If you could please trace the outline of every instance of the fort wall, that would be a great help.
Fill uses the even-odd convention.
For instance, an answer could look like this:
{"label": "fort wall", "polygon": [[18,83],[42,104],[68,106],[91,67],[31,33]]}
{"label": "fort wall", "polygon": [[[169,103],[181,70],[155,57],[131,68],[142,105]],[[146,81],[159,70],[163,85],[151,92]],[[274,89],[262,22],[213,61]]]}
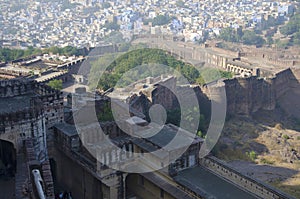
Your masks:
{"label": "fort wall", "polygon": [[254,194],[261,198],[270,199],[289,199],[294,198],[278,190],[271,187],[264,183],[250,177],[244,175],[230,167],[220,160],[214,157],[207,157],[203,159],[200,159],[200,164],[214,173],[226,179],[236,185],[241,187],[241,189],[246,190],[249,192]]}
{"label": "fort wall", "polygon": [[104,192],[108,192],[108,190],[103,190],[105,188],[99,180],[93,176],[89,168],[82,163],[80,164],[76,161],[65,154],[57,148],[54,152],[55,152],[52,157],[55,163],[53,169],[55,172],[54,174],[56,181],[55,183],[59,186],[67,188],[72,194],[76,198],[85,198],[87,199],[102,198]]}
{"label": "fort wall", "polygon": [[[246,78],[237,78],[224,80],[226,93],[227,105],[227,114],[232,115],[242,115],[249,116],[259,110],[274,110],[279,99],[280,98],[284,97],[287,92],[294,88],[299,87],[300,73],[300,69],[290,69],[290,68],[280,72],[269,78],[261,78],[253,76]],[[217,84],[205,85],[200,89],[211,99],[211,94],[214,93],[216,94],[222,85]]]}
{"label": "fort wall", "polygon": [[[60,92],[52,89],[46,85],[40,84],[34,81],[14,80],[8,81],[0,81],[0,96],[3,104],[8,100],[7,108],[1,109],[0,118],[0,139],[12,142],[17,151],[21,148],[25,139],[33,137],[39,138],[35,146],[37,152],[37,160],[43,160],[47,156],[46,147],[46,131],[55,124],[63,121],[63,99]],[[14,97],[19,98],[14,102],[19,104],[14,104],[9,101]],[[19,103],[24,103],[23,105]]]}

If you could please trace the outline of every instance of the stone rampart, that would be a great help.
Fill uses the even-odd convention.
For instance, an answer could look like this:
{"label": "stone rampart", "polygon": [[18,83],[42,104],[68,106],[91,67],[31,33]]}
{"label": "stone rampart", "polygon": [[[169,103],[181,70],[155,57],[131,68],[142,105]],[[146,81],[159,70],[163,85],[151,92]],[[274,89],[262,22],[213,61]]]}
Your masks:
{"label": "stone rampart", "polygon": [[242,189],[254,194],[260,198],[269,199],[292,199],[294,198],[264,183],[250,177],[244,175],[232,168],[227,165],[222,161],[214,157],[210,156],[203,159],[200,159],[200,164],[214,173],[224,178]]}

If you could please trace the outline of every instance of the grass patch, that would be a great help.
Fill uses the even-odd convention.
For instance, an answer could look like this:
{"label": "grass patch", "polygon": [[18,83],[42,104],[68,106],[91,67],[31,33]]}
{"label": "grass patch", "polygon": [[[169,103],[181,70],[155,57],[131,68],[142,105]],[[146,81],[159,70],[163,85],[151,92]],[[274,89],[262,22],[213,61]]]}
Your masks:
{"label": "grass patch", "polygon": [[281,137],[284,138],[286,140],[290,138],[288,135],[285,134]]}
{"label": "grass patch", "polygon": [[275,162],[276,161],[272,161],[265,158],[261,158],[263,159],[260,159],[260,163],[262,164],[273,165]]}
{"label": "grass patch", "polygon": [[216,154],[215,155],[219,158],[224,160],[227,161],[239,160],[252,161],[249,156],[248,156],[240,150],[226,149],[225,149],[221,151],[216,151]]}
{"label": "grass patch", "polygon": [[[284,192],[288,193],[288,194],[293,196],[297,198],[300,198],[300,183],[296,185],[288,185],[284,184],[284,182],[278,180],[270,183],[268,184],[270,184],[278,189],[282,190]],[[300,181],[300,179],[298,180]]]}

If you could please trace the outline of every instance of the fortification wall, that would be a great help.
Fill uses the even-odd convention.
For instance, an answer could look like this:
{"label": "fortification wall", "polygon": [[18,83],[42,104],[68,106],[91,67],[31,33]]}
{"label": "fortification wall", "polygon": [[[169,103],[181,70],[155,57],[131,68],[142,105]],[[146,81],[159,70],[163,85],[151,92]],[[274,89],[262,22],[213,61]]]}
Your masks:
{"label": "fortification wall", "polygon": [[[261,78],[255,77],[243,78],[239,78],[224,80],[226,92],[227,100],[227,113],[233,115],[237,114],[240,115],[250,115],[255,112],[261,109],[264,110],[274,110],[276,106],[278,99],[282,97],[293,88],[299,86],[298,80],[300,79],[300,69],[287,69],[278,73],[272,78]],[[209,89],[204,89],[205,93],[209,93]]]}
{"label": "fortification wall", "polygon": [[225,80],[225,85],[227,101],[227,114],[249,115],[257,110],[262,109],[271,110],[275,108],[276,103],[274,89],[272,85],[272,82],[263,80],[256,77],[251,77],[247,78],[244,78]]}
{"label": "fortification wall", "polygon": [[230,167],[220,160],[214,157],[210,156],[203,159],[200,159],[200,164],[214,173],[226,179],[236,185],[241,187],[241,189],[246,190],[256,195],[261,198],[268,199],[292,199],[294,198],[282,192],[259,181],[248,176],[246,176],[237,171]]}
{"label": "fortification wall", "polygon": [[3,81],[0,81],[0,97],[11,97],[28,94],[28,93],[32,93],[32,90],[33,92],[35,86],[33,81],[28,81],[25,83],[21,80],[7,80]]}
{"label": "fortification wall", "polygon": [[[279,99],[283,97],[293,88],[299,88],[300,73],[300,69],[293,68],[281,71],[270,78],[262,78],[253,76],[246,78],[237,78],[224,80],[224,85],[220,85],[216,82],[211,84],[208,84],[200,88],[196,86],[194,89],[200,102],[200,108],[202,103],[209,105],[208,97],[210,100],[217,95],[220,90],[220,87],[225,86],[227,103],[227,115],[241,115],[250,116],[254,113],[260,110],[274,110]],[[162,86],[159,86],[153,90],[150,97],[153,104],[159,103],[168,109],[171,109],[178,104],[176,97],[170,90]],[[145,111],[151,102],[146,102],[145,96],[133,96],[130,101],[133,107],[147,115]],[[175,87],[175,82],[171,82]]]}
{"label": "fortification wall", "polygon": [[276,74],[274,78],[272,78],[272,84],[273,84],[276,95],[276,99],[277,99],[282,96],[291,89],[291,88],[296,82],[296,78],[291,70],[292,69],[286,69]]}
{"label": "fortification wall", "polygon": [[10,81],[0,81],[0,96],[3,103],[7,100],[11,100],[11,97],[15,98],[16,97],[27,102],[21,106],[19,105],[20,101],[12,101],[12,104],[8,103],[7,106],[15,107],[14,103],[19,103],[13,111],[9,108],[1,111],[0,116],[0,139],[6,140],[12,142],[17,151],[23,146],[23,141],[28,138],[35,137],[39,140],[35,146],[37,153],[37,160],[44,160],[47,155],[46,148],[46,131],[55,124],[63,121],[63,99],[60,92],[52,89],[46,85],[40,84],[34,81],[22,80],[12,80]]}
{"label": "fortification wall", "polygon": [[298,85],[298,84],[300,80],[300,68],[293,67],[290,69],[293,74],[295,78],[293,84],[292,85],[294,85],[294,84],[297,85]]}

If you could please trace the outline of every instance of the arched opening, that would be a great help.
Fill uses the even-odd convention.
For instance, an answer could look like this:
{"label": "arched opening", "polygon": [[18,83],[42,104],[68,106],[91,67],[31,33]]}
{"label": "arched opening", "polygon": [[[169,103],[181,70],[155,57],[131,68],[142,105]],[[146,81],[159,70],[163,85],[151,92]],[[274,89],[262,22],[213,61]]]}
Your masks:
{"label": "arched opening", "polygon": [[14,198],[15,196],[15,178],[14,176],[16,172],[16,151],[13,144],[10,142],[2,140],[0,140],[0,188],[1,198]]}
{"label": "arched opening", "polygon": [[126,177],[125,184],[125,188],[126,198],[133,198],[137,196],[135,191],[134,186],[135,188],[139,187],[144,186],[144,177],[138,174],[128,174]]}
{"label": "arched opening", "polygon": [[0,141],[0,176],[13,177],[14,177],[16,170],[16,151],[14,147],[13,143],[7,141],[1,140]]}

